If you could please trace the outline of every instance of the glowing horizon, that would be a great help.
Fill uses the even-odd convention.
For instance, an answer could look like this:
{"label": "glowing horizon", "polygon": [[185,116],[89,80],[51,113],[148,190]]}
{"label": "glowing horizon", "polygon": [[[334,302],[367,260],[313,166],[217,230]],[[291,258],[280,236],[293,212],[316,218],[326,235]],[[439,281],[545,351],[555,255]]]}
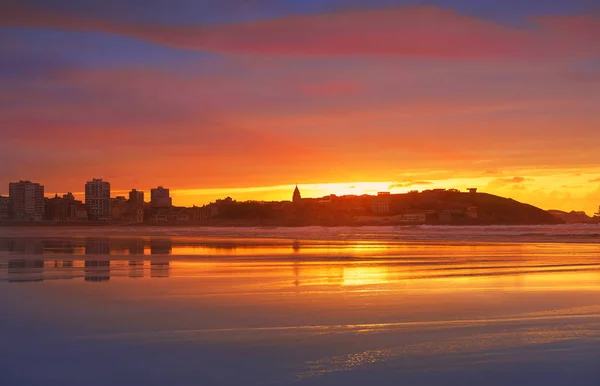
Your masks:
{"label": "glowing horizon", "polygon": [[[477,188],[479,192],[492,194],[509,198],[547,210],[555,209],[569,212],[573,210],[584,211],[589,215],[596,213],[598,207],[593,185],[589,185],[587,190],[584,183],[590,183],[590,179],[600,174],[600,170],[593,169],[584,174],[565,171],[557,175],[558,171],[551,171],[547,174],[534,177],[523,177],[519,176],[507,177],[494,176],[473,178],[457,178],[441,180],[417,180],[360,182],[316,183],[298,183],[303,198],[319,198],[334,194],[339,196],[346,195],[375,195],[379,192],[390,192],[394,194],[406,193],[413,190],[421,191],[431,189],[457,189],[464,192],[469,188]],[[201,206],[229,196],[238,201],[290,201],[296,184],[283,185],[218,188],[172,188],[168,187],[175,206]],[[561,194],[559,190],[551,190],[553,180],[564,184],[572,183],[570,195]],[[131,189],[115,189],[111,183],[111,197],[126,196]],[[149,201],[150,189],[157,186],[153,186],[145,189],[135,188],[139,191],[144,191],[146,200]],[[84,191],[71,191],[77,199],[84,200]],[[47,197],[65,194],[69,191],[45,192]],[[537,197],[533,198],[528,194],[527,187],[538,192]],[[573,199],[588,205],[580,207],[573,207]]]}

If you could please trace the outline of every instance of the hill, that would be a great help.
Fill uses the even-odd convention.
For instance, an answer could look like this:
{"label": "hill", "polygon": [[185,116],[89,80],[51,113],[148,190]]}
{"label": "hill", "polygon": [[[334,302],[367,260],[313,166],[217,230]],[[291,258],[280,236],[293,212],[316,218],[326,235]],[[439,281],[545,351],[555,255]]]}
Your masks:
{"label": "hill", "polygon": [[[439,214],[437,221],[433,215],[427,222],[444,222],[444,218],[440,214],[446,213],[453,215],[450,222],[457,223],[502,224],[559,224],[564,222],[542,209],[507,198],[485,193],[465,193],[454,190],[430,190],[421,192],[414,192],[403,194],[390,195],[389,208],[390,216],[417,210],[429,210]],[[477,214],[469,216],[469,210]],[[461,213],[466,214],[461,217]]]}

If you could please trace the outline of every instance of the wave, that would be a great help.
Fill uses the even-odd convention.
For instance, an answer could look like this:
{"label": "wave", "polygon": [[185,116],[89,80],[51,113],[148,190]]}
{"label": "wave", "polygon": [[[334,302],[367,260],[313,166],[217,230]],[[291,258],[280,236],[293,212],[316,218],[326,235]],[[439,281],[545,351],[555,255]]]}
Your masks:
{"label": "wave", "polygon": [[297,240],[334,241],[339,242],[354,241],[399,243],[404,242],[447,242],[553,242],[600,243],[600,224],[575,224],[570,225],[476,226],[443,226],[425,225],[342,227],[327,227],[315,226],[291,228],[281,227],[250,227],[246,228],[230,227],[118,227],[46,228],[18,229],[4,228],[2,238],[41,237],[59,238],[64,237],[132,237],[194,239],[225,238],[229,239],[258,240]]}

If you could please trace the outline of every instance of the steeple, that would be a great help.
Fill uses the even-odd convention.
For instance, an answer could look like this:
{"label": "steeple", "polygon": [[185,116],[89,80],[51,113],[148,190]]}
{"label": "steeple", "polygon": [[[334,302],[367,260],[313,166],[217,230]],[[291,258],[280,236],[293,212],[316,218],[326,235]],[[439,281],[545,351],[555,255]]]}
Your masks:
{"label": "steeple", "polygon": [[292,200],[295,203],[297,203],[301,201],[301,195],[298,187],[296,183],[295,191],[294,189]]}

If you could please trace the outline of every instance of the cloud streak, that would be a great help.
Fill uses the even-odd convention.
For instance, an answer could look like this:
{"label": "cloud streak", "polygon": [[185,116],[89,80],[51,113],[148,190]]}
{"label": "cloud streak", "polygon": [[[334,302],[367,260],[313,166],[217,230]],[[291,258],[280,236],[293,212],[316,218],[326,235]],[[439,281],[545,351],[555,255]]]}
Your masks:
{"label": "cloud streak", "polygon": [[497,58],[576,55],[591,56],[600,54],[600,18],[582,15],[566,16],[555,15],[532,18],[526,27],[516,27],[461,14],[454,11],[433,6],[408,6],[377,10],[345,11],[308,15],[289,16],[241,23],[189,26],[126,23],[50,11],[46,9],[12,5],[0,14],[0,25],[9,26],[50,28],[72,31],[94,31],[128,36],[159,44],[193,50],[227,53],[240,53],[274,55],[335,56],[396,56],[409,57],[491,59]]}
{"label": "cloud streak", "polygon": [[397,182],[389,185],[388,189],[391,190],[397,188],[404,188],[416,186],[429,185],[433,184],[433,182],[429,181],[411,181],[407,182]]}
{"label": "cloud streak", "polygon": [[488,184],[488,188],[499,189],[507,187],[512,190],[525,190],[525,182],[531,182],[532,179],[519,176],[516,176],[511,178],[500,178],[493,180]]}

